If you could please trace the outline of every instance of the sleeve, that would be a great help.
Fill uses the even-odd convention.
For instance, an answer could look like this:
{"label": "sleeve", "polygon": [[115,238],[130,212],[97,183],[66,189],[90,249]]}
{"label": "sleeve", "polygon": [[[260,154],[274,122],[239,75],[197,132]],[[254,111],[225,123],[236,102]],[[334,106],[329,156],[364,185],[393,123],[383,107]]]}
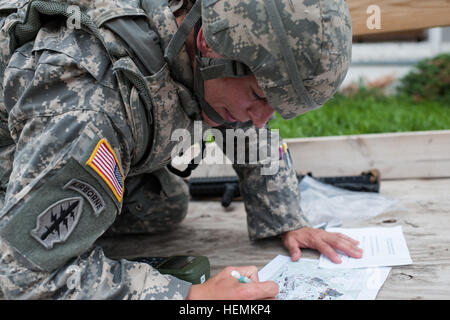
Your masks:
{"label": "sleeve", "polygon": [[[238,126],[228,127],[223,126],[219,128],[226,138],[228,130],[234,130],[234,135],[239,136],[235,131],[240,129],[247,133],[248,138],[243,145],[242,139],[234,138],[233,152],[229,155],[225,147],[228,143],[223,143],[225,155],[233,162],[233,167],[239,178],[239,184],[247,215],[249,238],[253,240],[276,236],[291,230],[298,229],[309,225],[304,218],[300,205],[300,195],[296,173],[293,167],[289,168],[279,158],[278,148],[283,142],[277,131],[271,131],[267,125],[261,129],[257,129],[249,122]],[[230,143],[229,138],[225,139]]]}
{"label": "sleeve", "polygon": [[90,46],[83,46],[83,52],[74,52],[73,45],[68,52],[61,50],[66,35],[59,35],[58,47],[34,49],[30,43],[20,52],[16,52],[5,72],[4,91],[6,108],[9,112],[9,129],[16,146],[12,168],[0,217],[0,288],[6,298],[17,299],[182,299],[186,297],[191,284],[171,276],[161,274],[149,265],[125,260],[115,261],[105,257],[101,249],[95,246],[95,242],[113,222],[121,211],[125,186],[124,181],[130,166],[133,143],[126,121],[125,112],[117,88],[98,80],[98,75],[105,75],[106,70],[97,70],[97,79],[87,70],[78,63],[77,54],[84,57],[93,67],[100,56],[94,50],[95,40],[91,39]]}

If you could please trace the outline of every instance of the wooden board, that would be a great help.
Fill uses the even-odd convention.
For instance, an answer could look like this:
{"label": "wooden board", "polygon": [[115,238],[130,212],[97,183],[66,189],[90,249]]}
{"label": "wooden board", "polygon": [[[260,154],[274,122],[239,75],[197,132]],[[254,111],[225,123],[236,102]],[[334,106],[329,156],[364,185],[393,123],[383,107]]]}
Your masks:
{"label": "wooden board", "polygon": [[[378,294],[377,299],[450,299],[450,233],[448,229],[450,225],[450,197],[450,179],[431,179],[429,180],[408,180],[388,181],[381,183],[381,194],[399,200],[399,207],[368,220],[356,222],[343,227],[394,226],[401,225],[413,261],[413,265],[393,267],[388,278]],[[249,241],[247,232],[245,208],[242,202],[234,202],[229,210],[225,211],[218,202],[191,202],[187,217],[179,227],[170,232],[158,235],[149,235],[118,237],[100,239],[97,244],[102,246],[107,256],[114,258],[131,258],[141,256],[196,255],[205,255],[210,259],[212,276],[228,265],[255,265],[260,269],[278,254],[288,255],[279,238],[256,241]],[[319,258],[318,251],[304,249],[302,257]]]}
{"label": "wooden board", "polygon": [[[433,131],[375,134],[289,139],[285,140],[290,148],[295,168],[298,173],[304,174],[310,172],[316,177],[335,176],[358,175],[362,172],[371,169],[379,169],[382,179],[438,178],[443,177],[450,177],[450,129],[440,131]],[[223,164],[201,165],[192,175],[196,177],[219,176],[227,176],[236,174],[230,165]],[[217,150],[208,153],[221,152]],[[212,144],[207,147],[212,149]]]}
{"label": "wooden board", "polygon": [[[347,0],[351,16],[353,31],[353,35],[363,35],[388,32],[418,29],[450,25],[450,0],[381,0],[377,1],[369,0]],[[369,29],[367,25],[367,21],[373,13],[368,14],[367,9],[372,5],[377,5],[380,9],[380,20],[381,22],[380,29]]]}
{"label": "wooden board", "polygon": [[450,177],[450,131],[434,131],[360,135],[297,139],[287,140],[293,155],[296,170],[302,173],[311,172],[317,176],[326,176],[357,175],[366,170],[375,168],[380,171],[382,179],[402,179],[419,178]]}

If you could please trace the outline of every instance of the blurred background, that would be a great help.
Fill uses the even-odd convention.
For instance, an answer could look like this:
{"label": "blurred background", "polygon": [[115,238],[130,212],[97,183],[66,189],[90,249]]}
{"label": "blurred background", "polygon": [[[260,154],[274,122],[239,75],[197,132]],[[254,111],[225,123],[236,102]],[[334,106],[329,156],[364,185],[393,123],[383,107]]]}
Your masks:
{"label": "blurred background", "polygon": [[352,63],[347,75],[337,94],[322,107],[289,121],[285,121],[277,113],[270,123],[270,127],[280,129],[281,137],[288,138],[343,135],[413,131],[441,130],[450,129],[450,27],[435,28],[403,31],[353,36]]}

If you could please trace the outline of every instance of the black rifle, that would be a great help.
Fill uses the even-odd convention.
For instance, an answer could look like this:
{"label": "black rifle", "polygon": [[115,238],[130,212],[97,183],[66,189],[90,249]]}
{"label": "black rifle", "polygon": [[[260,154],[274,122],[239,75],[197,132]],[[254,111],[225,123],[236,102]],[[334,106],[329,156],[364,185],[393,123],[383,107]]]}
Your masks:
{"label": "black rifle", "polygon": [[[225,177],[189,178],[188,182],[191,197],[196,200],[221,197],[222,198],[221,202],[222,206],[226,208],[230,205],[234,198],[240,197],[239,181],[237,176],[229,176]],[[341,188],[353,191],[375,192],[379,192],[380,182],[380,175],[378,170],[374,169],[366,172],[361,173],[361,175],[355,176],[328,177],[314,178],[322,182]],[[298,180],[301,181],[305,175],[297,175]],[[313,177],[310,172],[306,175]]]}

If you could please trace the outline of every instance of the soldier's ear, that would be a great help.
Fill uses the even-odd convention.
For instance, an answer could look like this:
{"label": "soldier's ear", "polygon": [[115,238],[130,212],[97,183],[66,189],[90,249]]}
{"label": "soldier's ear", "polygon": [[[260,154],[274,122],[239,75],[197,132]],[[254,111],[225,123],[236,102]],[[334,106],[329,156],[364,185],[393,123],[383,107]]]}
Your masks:
{"label": "soldier's ear", "polygon": [[202,55],[203,56],[207,57],[212,53],[214,53],[208,45],[204,36],[203,29],[202,27],[201,27],[197,35],[197,40],[196,38],[197,46],[197,47],[200,51]]}

